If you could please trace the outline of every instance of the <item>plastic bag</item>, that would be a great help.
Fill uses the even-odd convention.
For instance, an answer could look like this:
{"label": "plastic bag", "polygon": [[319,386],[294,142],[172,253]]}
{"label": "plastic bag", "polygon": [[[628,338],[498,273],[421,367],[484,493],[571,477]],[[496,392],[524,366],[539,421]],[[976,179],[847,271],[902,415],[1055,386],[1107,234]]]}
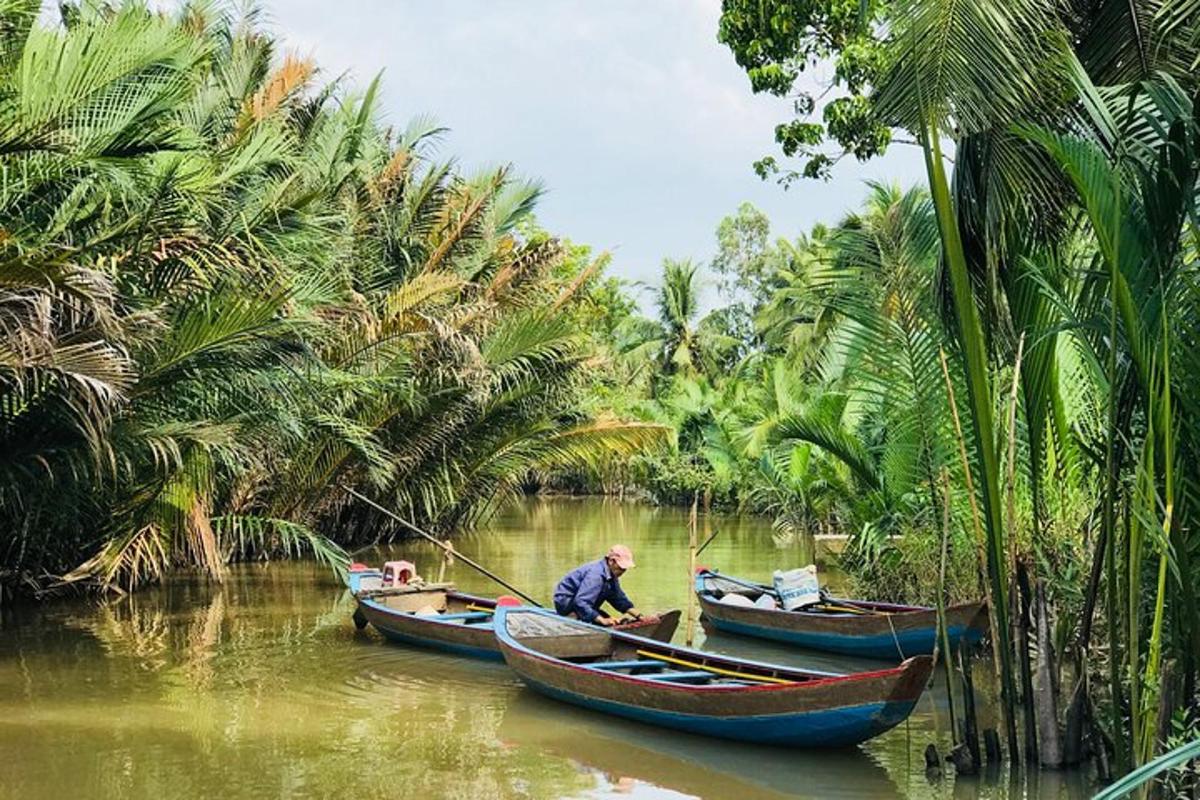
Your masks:
{"label": "plastic bag", "polygon": [[765,592],[754,601],[754,605],[759,608],[774,610],[778,609],[778,603],[772,594]]}
{"label": "plastic bag", "polygon": [[821,601],[821,594],[815,564],[804,567],[785,571],[775,571],[773,578],[774,587],[780,599],[783,608],[790,611],[813,605]]}

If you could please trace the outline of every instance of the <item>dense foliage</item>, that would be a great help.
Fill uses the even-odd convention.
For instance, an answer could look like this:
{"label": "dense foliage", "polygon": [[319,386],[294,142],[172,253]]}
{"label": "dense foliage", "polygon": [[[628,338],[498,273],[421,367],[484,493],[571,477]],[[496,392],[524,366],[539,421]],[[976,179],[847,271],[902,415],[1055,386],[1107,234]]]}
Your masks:
{"label": "dense foliage", "polygon": [[[849,465],[890,451],[892,439],[908,440],[923,467],[910,487],[929,494],[933,512],[948,443],[962,449],[963,474],[942,479],[942,497],[965,492],[969,513],[964,524],[977,545],[992,609],[995,663],[1007,706],[1006,729],[1010,751],[1017,752],[1016,704],[1023,704],[1025,753],[1052,765],[1080,760],[1087,730],[1095,753],[1111,747],[1118,771],[1149,760],[1170,736],[1171,711],[1194,721],[1200,644],[1196,573],[1200,454],[1197,371],[1200,296],[1200,126],[1196,76],[1200,61],[1200,7],[1192,0],[1104,0],[1082,3],[904,0],[858,4],[724,1],[721,34],[757,90],[788,94],[814,58],[835,57],[834,87],[861,113],[847,130],[833,125],[834,102],[825,107],[827,129],[784,126],[779,137],[784,149],[810,158],[802,173],[825,174],[827,133],[844,152],[870,157],[880,147],[879,126],[911,136],[925,154],[936,243],[937,272],[917,305],[884,299],[885,326],[909,344],[889,385],[912,411],[913,424],[898,427],[882,409],[865,451],[840,453],[842,440],[821,443]],[[905,394],[906,378],[924,392],[938,391],[931,356],[934,346],[950,355],[945,398]],[[961,433],[938,436],[954,382]],[[1059,656],[1067,656],[1074,668],[1059,697]],[[1092,697],[1106,705],[1104,726],[1093,726]],[[854,303],[858,317],[874,296],[870,290]],[[801,432],[817,442],[833,429]],[[814,109],[803,97],[797,106],[802,118]],[[869,288],[885,291],[890,281],[880,276]],[[853,467],[864,486],[872,485],[865,470]],[[1107,648],[1098,647],[1097,627],[1107,635]],[[1041,635],[1052,619],[1056,636]]]}
{"label": "dense foliage", "polygon": [[320,80],[314,64],[281,53],[252,17],[192,2],[164,15],[137,3],[65,5],[58,26],[39,20],[39,0],[3,0],[0,13],[0,499],[0,587],[40,590],[66,579],[126,587],[158,576],[171,564],[195,564],[217,577],[230,559],[304,550],[335,564],[345,559],[341,546],[395,534],[395,525],[346,497],[339,485],[353,485],[422,525],[444,530],[475,523],[540,470],[590,467],[659,441],[660,427],[584,414],[577,401],[593,351],[588,339],[595,302],[613,294],[597,264],[537,229],[530,216],[539,188],[503,168],[470,174],[429,158],[427,144],[440,130],[424,119],[396,131],[381,122],[375,83],[359,94]]}
{"label": "dense foliage", "polygon": [[[539,191],[506,168],[470,174],[430,158],[431,123],[388,129],[376,107],[377,90],[319,84],[314,64],[281,54],[252,18],[189,3],[164,16],[139,4],[64,6],[60,25],[40,20],[37,0],[0,1],[0,586],[39,589],[64,581],[129,587],[183,563],[220,575],[227,560],[303,550],[339,563],[343,545],[374,541],[398,529],[341,491],[350,484],[438,531],[473,525],[519,488],[639,489],[664,502],[725,504],[773,515],[781,534],[849,533],[845,565],[865,593],[927,602],[986,595],[993,615],[993,661],[1003,694],[1009,753],[1018,753],[1018,708],[1027,756],[1055,765],[1111,752],[1120,771],[1145,762],[1196,719],[1200,665],[1200,475],[1200,83],[1200,5],[1195,1],[724,0],[719,34],[758,91],[797,96],[797,117],[775,131],[785,154],[807,159],[797,171],[764,159],[761,174],[824,176],[843,154],[869,159],[901,137],[923,150],[928,187],[870,186],[861,210],[795,239],[772,239],[768,219],[747,205],[721,223],[710,262],[667,260],[646,315],[587,249],[548,236],[530,216]],[[835,68],[821,124],[802,73],[830,60]],[[705,314],[703,281],[716,278],[721,306]]]}

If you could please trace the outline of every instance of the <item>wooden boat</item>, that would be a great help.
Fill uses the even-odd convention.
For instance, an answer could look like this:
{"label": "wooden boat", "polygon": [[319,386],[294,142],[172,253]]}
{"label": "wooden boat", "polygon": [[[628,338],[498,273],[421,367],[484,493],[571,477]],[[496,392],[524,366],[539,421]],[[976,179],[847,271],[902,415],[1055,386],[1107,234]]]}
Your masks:
{"label": "wooden boat", "polygon": [[[491,621],[498,600],[460,592],[451,584],[410,584],[393,587],[383,587],[383,572],[355,565],[348,574],[349,586],[357,601],[354,624],[361,629],[369,623],[390,641],[434,648],[463,656],[502,661]],[[620,627],[656,639],[669,641],[678,626],[680,611],[673,610],[648,620],[636,620]]]}
{"label": "wooden boat", "polygon": [[528,686],[552,698],[631,719],[698,734],[763,744],[808,747],[845,746],[866,741],[907,719],[926,685],[932,669],[932,658],[921,655],[889,669],[848,675],[813,672],[743,660],[670,645],[623,632],[599,628],[531,607],[498,607],[495,616],[496,636],[506,662]]}
{"label": "wooden boat", "polygon": [[[810,609],[786,611],[769,602],[756,606],[764,597],[778,601],[778,596],[770,586],[721,575],[710,570],[699,570],[695,578],[695,588],[705,620],[720,631],[774,640],[813,649],[869,658],[899,659],[932,653],[937,635],[937,611],[933,608],[834,598]],[[947,630],[953,647],[963,638],[972,643],[980,641],[987,628],[986,603],[976,602],[946,607]],[[730,595],[742,596],[749,603],[737,606],[723,600]]]}

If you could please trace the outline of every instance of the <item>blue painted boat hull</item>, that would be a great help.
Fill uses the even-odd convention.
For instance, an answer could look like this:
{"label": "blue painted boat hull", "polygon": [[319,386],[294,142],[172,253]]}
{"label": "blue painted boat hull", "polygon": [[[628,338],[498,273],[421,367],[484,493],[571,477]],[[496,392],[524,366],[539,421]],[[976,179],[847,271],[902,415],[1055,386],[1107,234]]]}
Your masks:
{"label": "blue painted boat hull", "polygon": [[850,746],[870,739],[894,727],[907,718],[915,707],[916,699],[900,702],[881,702],[795,714],[764,715],[741,717],[722,717],[665,712],[607,700],[592,698],[535,681],[526,680],[526,685],[538,692],[554,699],[639,722],[678,730],[693,734],[766,745],[809,748]]}
{"label": "blue painted boat hull", "polygon": [[[538,609],[506,608],[496,611],[496,636],[507,663],[531,689],[554,699],[640,722],[711,737],[790,747],[842,747],[865,741],[895,726],[908,717],[924,689],[933,667],[929,656],[913,657],[896,667],[847,675],[820,673],[677,647],[606,629],[591,630]],[[709,678],[693,684],[673,678],[706,674]],[[673,664],[676,672],[662,671]]]}
{"label": "blue painted boat hull", "polygon": [[503,657],[498,648],[492,649],[437,640],[432,638],[407,634],[378,625],[374,626],[388,640],[394,643],[432,649],[459,656],[502,663]]}
{"label": "blue painted boat hull", "polygon": [[[411,614],[421,602],[417,602],[412,609],[405,610],[388,607],[386,598],[373,598],[370,592],[358,594],[382,576],[378,570],[362,570],[348,574],[348,585],[358,601],[354,619],[360,628],[369,624],[391,642],[431,649],[460,656],[498,662],[503,660],[491,623],[480,618],[476,624],[463,624],[463,614]],[[447,611],[465,611],[471,609],[493,609],[496,604],[494,599],[465,594],[443,588],[423,594],[433,600],[434,608],[445,606]],[[660,614],[658,621],[636,621],[627,626],[655,638],[670,639],[676,629],[680,615],[677,609]]]}
{"label": "blue painted boat hull", "polygon": [[[891,634],[854,636],[795,631],[754,625],[706,615],[706,620],[717,630],[728,633],[782,642],[803,648],[873,659],[892,659],[922,654],[931,654],[935,648],[936,629],[911,630],[897,633],[895,639]],[[982,631],[962,625],[955,625],[948,628],[952,647],[956,647],[964,637],[968,643],[977,644],[982,637]]]}
{"label": "blue painted boat hull", "polygon": [[[769,587],[705,571],[696,576],[696,590],[705,622],[719,631],[775,641],[799,647],[865,658],[896,660],[933,653],[938,638],[937,611],[931,608],[846,600],[833,602],[868,610],[864,613],[817,611],[785,611],[781,609],[729,604],[722,601],[722,587],[743,593],[740,587],[746,587],[745,596],[753,595],[753,587],[769,593]],[[946,608],[947,627],[952,648],[961,642],[978,643],[986,632],[987,620],[986,605],[982,603],[965,603]]]}

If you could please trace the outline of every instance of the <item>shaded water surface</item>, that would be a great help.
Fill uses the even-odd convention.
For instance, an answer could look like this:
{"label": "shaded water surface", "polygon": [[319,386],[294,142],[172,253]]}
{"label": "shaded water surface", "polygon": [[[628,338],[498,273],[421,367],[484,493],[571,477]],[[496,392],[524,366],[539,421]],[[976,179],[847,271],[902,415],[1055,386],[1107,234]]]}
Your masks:
{"label": "shaded water surface", "polygon": [[[715,741],[626,722],[555,703],[524,690],[505,667],[386,644],[373,632],[356,633],[350,620],[353,603],[333,577],[307,563],[242,566],[220,588],[183,576],[155,589],[103,605],[77,602],[4,613],[0,620],[0,798],[332,797],[509,798],[942,798],[1087,797],[1087,782],[1077,774],[930,781],[921,754],[931,740],[946,750],[949,737],[940,677],[907,724],[858,748],[828,752],[801,752]],[[455,545],[535,595],[546,597],[560,574],[618,541],[630,544],[640,565],[622,581],[641,608],[684,607],[687,599],[686,516],[681,512],[594,500],[534,500],[513,506],[487,531],[459,539]],[[733,574],[765,578],[773,568],[810,563],[810,546],[776,539],[765,520],[712,517],[707,523],[722,530],[701,561]],[[880,663],[808,654],[745,639],[697,634],[697,643],[705,648],[822,669],[878,668]],[[430,546],[407,543],[368,557],[410,557],[427,577],[437,578],[438,562]],[[467,590],[494,593],[485,581],[457,563],[445,575]]]}

